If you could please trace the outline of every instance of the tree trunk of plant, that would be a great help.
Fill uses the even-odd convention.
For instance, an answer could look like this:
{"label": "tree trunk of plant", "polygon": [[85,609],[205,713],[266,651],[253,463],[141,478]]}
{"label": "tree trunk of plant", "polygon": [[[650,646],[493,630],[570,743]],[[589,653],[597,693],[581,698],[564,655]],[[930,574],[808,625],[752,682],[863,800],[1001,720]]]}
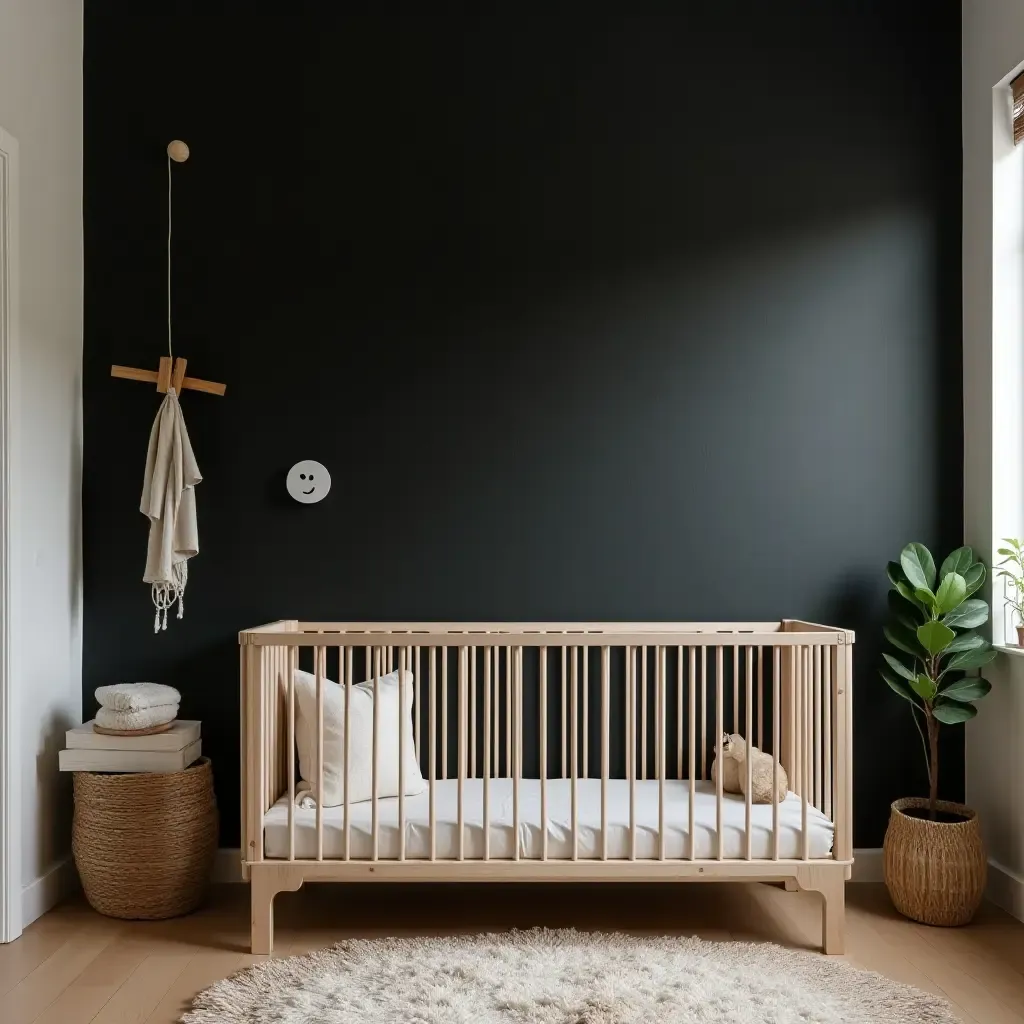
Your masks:
{"label": "tree trunk of plant", "polygon": [[929,780],[930,784],[929,803],[929,818],[934,821],[936,817],[936,805],[938,794],[938,781],[939,771],[938,746],[940,723],[930,713],[927,717],[929,747]]}

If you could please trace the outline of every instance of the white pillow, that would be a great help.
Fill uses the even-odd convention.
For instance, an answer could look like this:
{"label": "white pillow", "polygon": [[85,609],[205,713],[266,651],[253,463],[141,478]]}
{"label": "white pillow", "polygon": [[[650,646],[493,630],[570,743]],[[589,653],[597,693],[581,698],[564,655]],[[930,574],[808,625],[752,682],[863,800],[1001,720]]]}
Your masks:
{"label": "white pillow", "polygon": [[[426,788],[416,757],[411,715],[414,692],[412,672],[403,673],[401,711],[399,705],[398,671],[380,677],[378,684],[378,706],[377,797],[396,797],[399,793],[399,719],[404,733],[404,787],[406,795],[418,795]],[[352,685],[349,763],[349,800],[353,803],[372,799],[374,785],[372,762],[374,685],[371,680]],[[323,682],[324,694],[323,725],[324,729],[323,806],[338,806],[344,803],[344,783],[345,687],[325,678]],[[294,674],[296,698],[296,742],[298,749],[300,777],[309,784],[313,797],[319,801],[317,770],[317,731],[316,676],[297,669]]]}

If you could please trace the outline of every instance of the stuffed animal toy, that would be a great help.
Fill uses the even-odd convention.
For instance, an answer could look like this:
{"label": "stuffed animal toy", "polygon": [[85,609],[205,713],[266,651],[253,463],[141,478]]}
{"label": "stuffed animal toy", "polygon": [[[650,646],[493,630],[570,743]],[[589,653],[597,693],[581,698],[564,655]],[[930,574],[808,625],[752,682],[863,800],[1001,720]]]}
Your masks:
{"label": "stuffed animal toy", "polygon": [[[752,788],[751,803],[773,803],[773,758],[756,747],[749,747],[743,737],[738,734],[724,734],[720,747],[726,770],[723,776],[723,790],[729,774],[728,765],[732,765],[738,780],[738,791],[745,796],[747,783],[747,758],[752,761],[751,776]],[[788,776],[781,764],[778,768],[777,785],[774,801],[779,802],[784,801],[788,790]]]}
{"label": "stuffed animal toy", "polygon": [[723,756],[723,748],[728,742],[729,738],[728,734],[724,734],[716,749],[716,757],[712,760],[711,771],[711,781],[717,788],[717,768],[720,757],[724,768],[722,783],[723,792],[737,794],[741,793],[738,771],[738,762],[732,757],[727,755]]}

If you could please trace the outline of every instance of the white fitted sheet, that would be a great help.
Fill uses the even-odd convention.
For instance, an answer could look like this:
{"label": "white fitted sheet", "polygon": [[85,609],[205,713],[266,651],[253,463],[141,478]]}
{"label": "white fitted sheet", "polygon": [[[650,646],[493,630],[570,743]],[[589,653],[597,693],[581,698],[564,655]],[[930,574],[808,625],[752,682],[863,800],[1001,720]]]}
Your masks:
{"label": "white fitted sheet", "polygon": [[[548,859],[572,859],[572,781],[559,779],[547,781]],[[602,853],[600,779],[577,780],[578,858],[600,860]],[[689,781],[665,782],[665,857],[671,859],[690,858],[689,815]],[[490,858],[509,859],[513,856],[513,783],[508,778],[489,781]],[[435,781],[436,857],[440,859],[458,858],[458,781]],[[643,859],[658,858],[659,782],[648,780],[636,782],[636,857]],[[540,780],[520,779],[518,845],[521,858],[540,859],[542,851]],[[624,780],[608,780],[608,858],[627,859],[630,855],[630,784]],[[715,786],[705,781],[695,783],[695,857],[708,859],[717,857]],[[405,798],[406,859],[430,859],[430,817],[429,792]],[[465,858],[483,858],[483,779],[464,780]],[[779,806],[779,858],[802,858],[802,800],[791,792]],[[724,858],[745,859],[745,798],[726,793],[723,798]],[[286,794],[265,814],[265,857],[275,859],[289,857],[288,799]],[[397,859],[399,850],[398,798],[378,800],[378,858]],[[366,859],[372,857],[371,800],[351,805],[351,858]],[[808,806],[809,857],[816,859],[831,857],[834,827],[824,814]],[[329,860],[344,856],[344,806],[323,809],[323,856]],[[752,858],[772,857],[772,805],[752,805]],[[306,860],[316,858],[316,810],[295,808],[295,857]]]}

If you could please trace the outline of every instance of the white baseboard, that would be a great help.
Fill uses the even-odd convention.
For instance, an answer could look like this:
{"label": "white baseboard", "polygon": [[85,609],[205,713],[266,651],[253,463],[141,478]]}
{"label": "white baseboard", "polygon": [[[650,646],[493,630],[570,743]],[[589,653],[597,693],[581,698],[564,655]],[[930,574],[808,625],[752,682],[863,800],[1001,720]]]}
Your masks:
{"label": "white baseboard", "polygon": [[[860,882],[879,883],[883,881],[882,860],[882,849],[862,849],[854,851],[855,862],[852,871],[852,882]],[[241,852],[239,848],[220,848],[217,852],[211,879],[216,883],[236,883],[242,881],[241,870]]]}
{"label": "white baseboard", "polygon": [[43,875],[22,889],[22,929],[26,928],[61,901],[78,889],[80,884],[72,857],[68,856],[59,862]]}
{"label": "white baseboard", "polygon": [[988,876],[986,895],[989,900],[1006,911],[1019,920],[1024,920],[1024,876],[990,858],[988,869]]}

